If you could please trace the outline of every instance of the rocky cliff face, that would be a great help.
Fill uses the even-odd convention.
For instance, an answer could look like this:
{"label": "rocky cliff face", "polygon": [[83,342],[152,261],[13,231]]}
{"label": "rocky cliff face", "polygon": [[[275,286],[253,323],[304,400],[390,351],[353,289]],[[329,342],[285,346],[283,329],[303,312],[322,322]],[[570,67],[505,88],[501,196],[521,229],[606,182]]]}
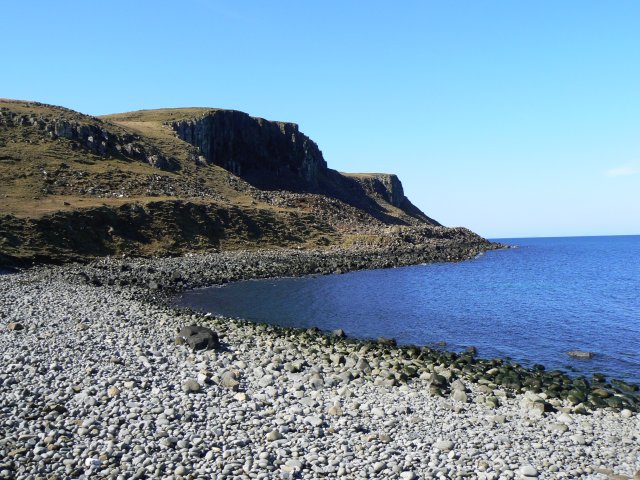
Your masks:
{"label": "rocky cliff face", "polygon": [[345,174],[329,169],[316,143],[300,132],[296,124],[269,121],[232,110],[208,110],[198,117],[176,120],[168,123],[178,137],[198,149],[205,163],[218,165],[240,177],[261,190],[286,190],[296,192],[317,193],[339,199],[347,204],[363,210],[376,218],[386,222],[395,222],[380,206],[376,199],[381,200],[399,209],[414,218],[432,225],[440,225],[425,215],[406,198],[400,181],[395,174]]}
{"label": "rocky cliff face", "polygon": [[373,174],[356,176],[354,177],[363,187],[368,194],[380,197],[388,203],[396,207],[401,208],[406,199],[402,184],[395,174],[381,174],[375,173]]}
{"label": "rocky cliff face", "polygon": [[[176,159],[166,156],[156,148],[143,142],[140,136],[132,134],[118,134],[109,130],[101,120],[93,117],[84,117],[93,123],[88,123],[65,117],[49,118],[43,115],[31,114],[19,114],[6,107],[0,107],[0,127],[12,128],[17,127],[24,127],[31,128],[45,134],[52,140],[62,138],[71,141],[73,149],[83,149],[102,157],[111,156],[124,158],[147,163],[161,170],[173,171],[179,169],[179,164]],[[59,110],[66,113],[66,109]]]}
{"label": "rocky cliff face", "polygon": [[199,118],[176,121],[169,123],[179,138],[199,148],[207,163],[218,165],[245,179],[257,187],[266,189],[283,188],[298,190],[318,189],[321,174],[327,170],[327,165],[316,143],[300,132],[297,125],[292,123],[274,122],[252,117],[244,113],[230,110],[211,110]]}

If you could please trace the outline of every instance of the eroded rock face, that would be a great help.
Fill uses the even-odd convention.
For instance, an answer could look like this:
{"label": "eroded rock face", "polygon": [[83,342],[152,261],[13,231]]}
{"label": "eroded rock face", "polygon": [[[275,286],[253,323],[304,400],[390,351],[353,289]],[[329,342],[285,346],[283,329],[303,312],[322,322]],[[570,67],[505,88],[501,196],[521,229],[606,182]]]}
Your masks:
{"label": "eroded rock face", "polygon": [[36,115],[19,115],[4,107],[0,112],[0,126],[7,127],[24,127],[37,129],[47,134],[50,139],[54,140],[61,138],[72,141],[72,148],[82,148],[102,157],[111,156],[122,157],[147,163],[161,170],[174,171],[179,168],[179,162],[175,159],[167,156],[154,147],[143,141],[139,136],[131,134],[117,134],[107,129],[107,125],[97,118],[89,117],[94,123],[85,123],[63,117],[54,119]]}
{"label": "eroded rock face", "polygon": [[274,122],[252,117],[242,112],[227,110],[211,110],[200,118],[177,121],[170,124],[179,138],[199,148],[207,163],[218,165],[262,188],[318,188],[321,174],[327,170],[327,165],[316,143],[300,132],[297,125],[293,123]]}
{"label": "eroded rock face", "polygon": [[378,173],[354,178],[361,184],[367,193],[379,196],[389,203],[399,208],[401,208],[406,200],[402,184],[399,179],[395,174],[376,174]]}

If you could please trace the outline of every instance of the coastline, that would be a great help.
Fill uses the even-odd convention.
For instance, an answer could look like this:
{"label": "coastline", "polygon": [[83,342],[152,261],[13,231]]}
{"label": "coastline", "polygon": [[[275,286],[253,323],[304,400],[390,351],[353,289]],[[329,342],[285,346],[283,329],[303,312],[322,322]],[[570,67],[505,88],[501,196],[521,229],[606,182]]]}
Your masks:
{"label": "coastline", "polygon": [[[17,274],[0,276],[4,375],[0,383],[2,419],[0,476],[104,474],[113,478],[151,477],[250,476],[260,477],[421,478],[467,476],[478,478],[609,478],[632,477],[640,468],[637,446],[640,421],[637,403],[594,409],[578,399],[580,385],[571,383],[574,398],[554,398],[541,391],[548,373],[529,371],[498,361],[474,359],[473,355],[352,340],[308,330],[278,328],[172,308],[166,302],[180,290],[244,279],[331,273],[469,258],[489,248],[485,243],[442,249],[366,250],[315,252],[290,250],[210,254],[162,259],[102,259],[87,265],[43,266]],[[221,337],[222,349],[194,352],[173,343],[177,328],[190,324],[209,325]],[[196,381],[198,391],[184,391],[187,380]],[[8,330],[8,323],[20,323],[23,330]],[[603,387],[609,398],[626,398]],[[554,379],[565,389],[567,378],[558,376]]]}

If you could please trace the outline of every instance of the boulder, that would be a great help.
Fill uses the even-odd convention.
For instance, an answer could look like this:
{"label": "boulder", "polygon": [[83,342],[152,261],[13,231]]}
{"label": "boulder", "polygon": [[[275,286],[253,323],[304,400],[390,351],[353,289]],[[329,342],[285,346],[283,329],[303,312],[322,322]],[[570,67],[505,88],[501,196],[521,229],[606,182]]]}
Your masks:
{"label": "boulder", "polygon": [[575,358],[584,359],[589,359],[593,358],[594,354],[593,352],[574,350],[575,351],[571,351],[567,352],[568,355]]}
{"label": "boulder", "polygon": [[339,338],[346,338],[346,335],[343,329],[337,329],[333,331],[332,332],[332,336]]}
{"label": "boulder", "polygon": [[536,415],[540,416],[544,414],[547,409],[543,398],[533,393],[534,392],[527,391],[524,395],[520,402],[520,405],[523,410]]}
{"label": "boulder", "polygon": [[397,346],[397,342],[395,338],[377,337],[377,342],[379,345],[391,347],[395,347]]}
{"label": "boulder", "polygon": [[176,338],[176,344],[186,343],[188,345],[194,350],[200,350],[217,349],[220,345],[218,335],[212,330],[210,328],[196,325],[182,327],[179,331]]}

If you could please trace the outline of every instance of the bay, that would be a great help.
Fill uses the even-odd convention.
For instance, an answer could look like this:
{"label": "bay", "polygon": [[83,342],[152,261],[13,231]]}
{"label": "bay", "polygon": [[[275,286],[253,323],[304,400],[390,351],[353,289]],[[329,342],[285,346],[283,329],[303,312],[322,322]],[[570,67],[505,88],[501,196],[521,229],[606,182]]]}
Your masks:
{"label": "bay", "polygon": [[[525,365],[536,363],[585,375],[597,372],[640,384],[640,236],[615,236],[611,237],[587,237],[496,239],[519,248],[489,252],[473,260],[459,263],[441,263],[391,269],[362,271],[336,275],[246,281],[186,292],[177,299],[178,304],[217,314],[284,326],[317,327],[323,330],[344,329],[347,335],[359,338],[393,337],[401,344],[432,345],[437,342],[446,342],[446,348],[456,352],[473,345],[484,358],[507,358]],[[572,350],[592,351],[596,355],[590,360],[573,359],[566,354]]]}

